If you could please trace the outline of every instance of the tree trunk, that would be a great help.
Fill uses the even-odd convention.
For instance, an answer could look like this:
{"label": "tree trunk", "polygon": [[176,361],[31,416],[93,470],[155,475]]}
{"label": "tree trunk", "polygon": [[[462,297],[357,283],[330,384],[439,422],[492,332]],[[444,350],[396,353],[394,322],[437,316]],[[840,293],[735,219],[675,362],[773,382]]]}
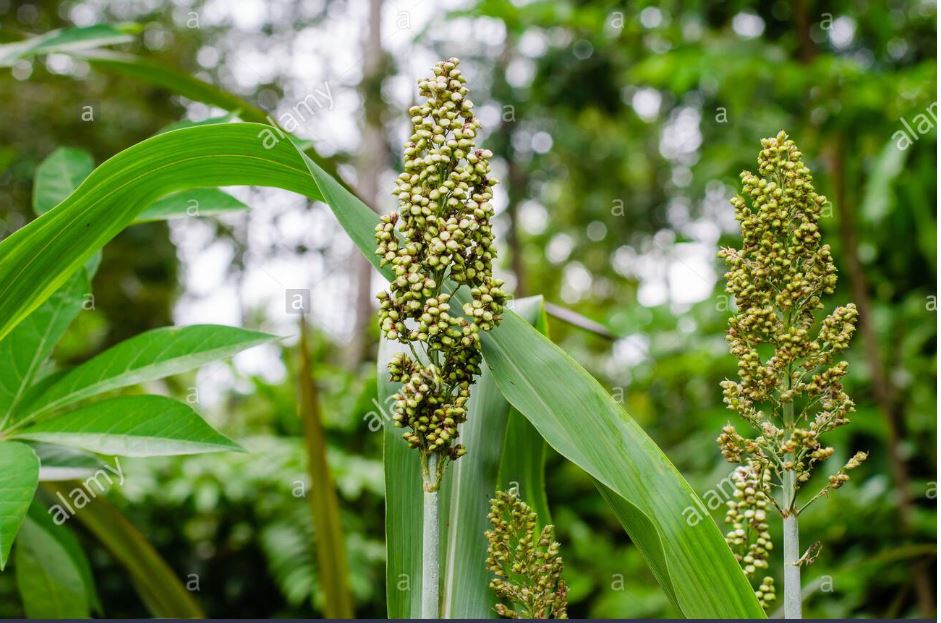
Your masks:
{"label": "tree trunk", "polygon": [[[384,103],[380,96],[385,62],[381,41],[381,24],[382,0],[369,0],[369,28],[362,47],[364,68],[360,91],[364,101],[364,119],[362,135],[362,143],[357,160],[357,192],[366,204],[375,209],[378,205],[380,176],[386,164],[387,147],[382,125]],[[354,247],[351,253],[351,266],[355,281],[353,333],[347,357],[347,363],[352,369],[368,357],[370,344],[368,334],[368,325],[373,313],[373,299],[371,292],[372,266]]]}

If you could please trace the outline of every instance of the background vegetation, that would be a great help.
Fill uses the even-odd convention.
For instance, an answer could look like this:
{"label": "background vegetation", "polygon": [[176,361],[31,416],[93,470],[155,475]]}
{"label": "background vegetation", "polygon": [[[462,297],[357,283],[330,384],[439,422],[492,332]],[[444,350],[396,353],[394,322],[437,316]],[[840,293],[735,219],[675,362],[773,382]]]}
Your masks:
{"label": "background vegetation", "polygon": [[[936,8],[933,2],[559,2],[403,2],[175,2],[0,2],[0,35],[9,40],[71,24],[122,21],[142,24],[141,36],[124,48],[201,75],[256,103],[280,121],[311,93],[321,99],[296,132],[311,139],[367,201],[385,210],[416,78],[439,57],[460,56],[498,164],[502,271],[518,295],[539,293],[602,324],[608,337],[550,319],[550,334],[610,388],[702,495],[730,472],[712,441],[731,414],[722,407],[718,382],[735,371],[723,337],[728,310],[716,249],[736,239],[730,197],[741,169],[753,167],[759,139],[786,128],[806,154],[820,190],[832,200],[823,225],[842,276],[833,303],[857,302],[863,320],[850,359],[849,393],[858,402],[854,425],[836,432],[837,459],[858,447],[872,453],[850,484],[803,516],[804,542],[822,541],[822,555],[807,571],[806,617],[932,615],[936,558]],[[198,599],[210,616],[315,616],[321,609],[306,492],[302,424],[295,414],[296,318],[284,313],[284,289],[313,287],[313,358],[328,434],[330,464],[338,488],[357,616],[385,614],[381,438],[368,427],[375,390],[376,335],[367,273],[337,231],[326,208],[271,190],[241,191],[238,196],[257,209],[246,215],[132,227],[107,246],[95,282],[95,310],[82,312],[55,357],[77,362],[133,334],[172,322],[216,321],[292,335],[283,347],[168,382],[166,389],[184,396],[195,386],[218,428],[253,452],[128,462],[125,485],[109,496],[154,543],[183,581],[198,580]],[[99,161],[179,120],[219,114],[130,79],[107,75],[65,57],[49,56],[0,72],[6,114],[0,125],[0,225],[11,232],[29,219],[34,168],[58,146],[83,146]],[[573,618],[677,615],[584,472],[550,455],[547,473],[549,501],[565,558]],[[88,538],[101,599],[110,617],[146,614],[122,571]],[[0,574],[0,614],[20,615],[11,573]]]}

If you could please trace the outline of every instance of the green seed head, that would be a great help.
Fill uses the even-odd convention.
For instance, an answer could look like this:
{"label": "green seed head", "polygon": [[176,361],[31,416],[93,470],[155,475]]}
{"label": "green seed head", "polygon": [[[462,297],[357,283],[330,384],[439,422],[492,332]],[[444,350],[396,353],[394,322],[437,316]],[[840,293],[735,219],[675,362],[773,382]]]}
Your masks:
{"label": "green seed head", "polygon": [[[500,320],[506,296],[491,271],[495,252],[491,220],[494,213],[491,202],[494,180],[490,175],[491,151],[477,148],[474,142],[479,126],[457,58],[437,63],[431,76],[417,83],[425,102],[409,109],[413,131],[404,149],[404,169],[397,179],[393,194],[398,200],[398,210],[382,217],[374,232],[381,265],[390,264],[396,277],[379,297],[379,320],[383,337],[410,345],[413,356],[399,355],[389,368],[392,380],[404,383],[399,395],[411,409],[397,412],[395,423],[413,430],[407,441],[426,455],[433,452],[454,460],[465,452],[458,442],[458,425],[467,417],[464,409],[449,409],[466,401],[473,378],[480,373],[481,356],[479,332],[491,330]],[[454,287],[468,286],[472,299],[461,314],[451,315],[451,298]]]}

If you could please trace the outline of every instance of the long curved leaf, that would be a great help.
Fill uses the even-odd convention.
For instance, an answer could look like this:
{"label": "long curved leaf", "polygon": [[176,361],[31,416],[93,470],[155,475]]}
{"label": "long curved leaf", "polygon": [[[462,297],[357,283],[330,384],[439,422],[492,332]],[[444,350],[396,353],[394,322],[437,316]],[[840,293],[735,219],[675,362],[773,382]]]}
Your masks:
{"label": "long curved leaf", "polygon": [[[64,147],[54,150],[37,168],[34,181],[33,202],[34,211],[38,216],[46,212],[68,197],[94,169],[93,157],[85,150]],[[204,217],[247,209],[247,205],[231,195],[216,188],[196,188],[166,196],[156,201],[136,217],[134,222],[139,223],[156,221],[182,217]],[[180,127],[202,124],[207,122],[190,122]]]}
{"label": "long curved leaf", "polygon": [[233,450],[240,450],[239,446],[213,429],[187,404],[163,396],[144,395],[140,396],[122,396],[98,402],[35,424],[13,433],[14,438],[50,443],[103,454],[134,457],[177,455]]}
{"label": "long curved leaf", "polygon": [[0,67],[12,65],[16,60],[36,55],[58,52],[62,53],[75,52],[131,41],[130,33],[138,28],[133,25],[96,24],[95,25],[54,30],[22,41],[0,45]]}
{"label": "long curved leaf", "polygon": [[[483,336],[484,355],[504,396],[525,416],[554,449],[594,477],[603,486],[617,496],[613,508],[666,591],[686,616],[698,618],[763,617],[763,611],[706,507],[655,443],[587,371],[515,314],[508,314],[501,325]],[[690,510],[703,518],[699,522],[687,522]]]}
{"label": "long curved leaf", "polygon": [[248,348],[277,339],[273,335],[222,325],[192,325],[183,327],[164,327],[145,332],[121,342],[68,372],[49,386],[44,387],[40,395],[32,400],[26,408],[29,418],[102,393],[161,378],[196,368],[215,360],[228,357]]}
{"label": "long curved leaf", "polygon": [[[498,488],[502,490],[514,490],[521,499],[535,512],[541,526],[550,525],[551,519],[545,487],[545,466],[547,447],[545,441],[529,421],[517,410],[511,407],[506,426],[506,430],[498,477]],[[531,324],[543,335],[549,336],[547,318],[548,313],[541,296],[513,301],[513,310]]]}
{"label": "long curved leaf", "polygon": [[155,136],[121,152],[97,167],[66,200],[0,242],[0,339],[53,292],[89,257],[130,223],[147,207],[161,197],[186,189],[234,185],[278,186],[319,200],[322,196],[307,170],[304,159],[290,141],[284,139],[268,150],[261,144],[271,127],[258,124],[221,124],[182,129]]}
{"label": "long curved leaf", "polygon": [[346,541],[340,518],[340,508],[335,485],[328,463],[326,434],[324,430],[319,391],[314,375],[309,344],[309,333],[306,317],[302,313],[299,317],[300,333],[298,348],[298,393],[297,410],[303,425],[307,467],[311,485],[307,498],[314,529],[314,540],[318,564],[318,576],[324,599],[324,614],[326,618],[353,618],[354,608],[349,583],[349,566],[346,553]]}
{"label": "long curved leaf", "polygon": [[422,575],[421,562],[423,516],[420,467],[417,453],[408,447],[402,438],[402,429],[394,427],[391,419],[392,397],[399,389],[389,378],[386,365],[393,355],[406,349],[402,344],[381,339],[377,358],[378,374],[377,392],[383,431],[383,461],[385,480],[386,587],[386,604],[388,617],[396,619],[420,617],[420,607]]}

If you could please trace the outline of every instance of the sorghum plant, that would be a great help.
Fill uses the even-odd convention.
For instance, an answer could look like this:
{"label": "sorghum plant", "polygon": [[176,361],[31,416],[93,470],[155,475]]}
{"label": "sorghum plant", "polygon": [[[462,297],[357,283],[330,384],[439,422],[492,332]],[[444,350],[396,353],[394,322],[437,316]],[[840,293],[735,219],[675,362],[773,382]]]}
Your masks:
{"label": "sorghum plant", "polygon": [[[776,137],[763,140],[756,173],[742,172],[743,194],[732,199],[743,240],[742,249],[723,248],[720,253],[729,266],[726,291],[735,297],[737,312],[730,318],[727,336],[731,353],[737,357],[739,381],[723,381],[724,402],[750,425],[756,436],[743,437],[729,424],[717,439],[725,459],[746,465],[741,496],[731,502],[728,518],[734,526],[728,537],[733,547],[746,548],[738,554],[747,574],[764,567],[771,545],[764,522],[758,519],[770,500],[783,518],[785,618],[800,618],[800,566],[806,559],[799,555],[798,515],[811,502],[848,481],[848,473],[867,457],[859,451],[831,477],[827,485],[801,507],[797,493],[810,478],[815,465],[831,456],[835,450],[821,442],[821,435],[847,423],[855,407],[840,381],[847,371],[846,361],[835,361],[836,354],[846,349],[855,330],[857,311],[853,304],[838,307],[819,323],[815,313],[823,308],[822,297],[833,293],[838,278],[828,245],[822,245],[818,222],[827,198],[815,192],[811,175],[793,141],[782,131]],[[770,584],[766,578],[757,594],[767,604]]]}
{"label": "sorghum plant", "polygon": [[[408,345],[409,352],[396,355],[389,364],[391,379],[403,384],[394,404],[394,424],[407,429],[402,437],[419,452],[425,496],[422,617],[437,617],[437,493],[446,464],[461,457],[466,450],[459,442],[458,426],[466,419],[471,386],[482,362],[479,332],[489,330],[499,322],[506,297],[500,280],[493,278],[492,187],[497,182],[489,176],[491,152],[474,146],[479,126],[457,58],[437,63],[432,76],[417,83],[426,102],[409,110],[414,131],[404,149],[404,171],[399,175],[394,193],[399,201],[399,209],[382,217],[376,228],[377,253],[383,264],[391,264],[394,273],[389,292],[381,292],[379,313],[382,336]],[[463,315],[452,312],[451,299],[456,288],[467,286],[472,300],[463,306]]]}
{"label": "sorghum plant", "polygon": [[540,532],[537,528],[537,517],[527,504],[510,492],[498,491],[491,503],[491,510],[488,516],[493,529],[487,531],[488,549],[487,567],[494,575],[490,585],[500,599],[510,604],[498,603],[494,608],[499,615],[508,618],[547,619],[567,619],[567,586],[562,577],[563,563],[552,525],[545,526]]}

